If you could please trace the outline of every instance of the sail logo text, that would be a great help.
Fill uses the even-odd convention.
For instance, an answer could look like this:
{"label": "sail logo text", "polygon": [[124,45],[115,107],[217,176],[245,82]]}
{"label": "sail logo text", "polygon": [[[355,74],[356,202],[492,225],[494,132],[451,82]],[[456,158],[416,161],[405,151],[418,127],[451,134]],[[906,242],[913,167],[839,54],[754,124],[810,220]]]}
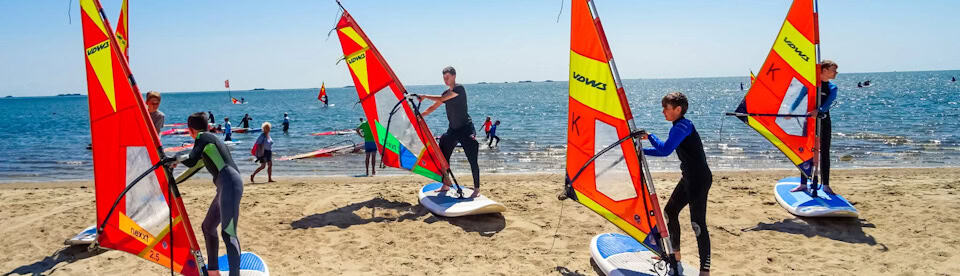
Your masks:
{"label": "sail logo text", "polygon": [[365,58],[365,53],[359,55],[349,59],[347,62],[349,63],[347,64],[351,64],[357,61]]}
{"label": "sail logo text", "polygon": [[805,61],[809,61],[809,56],[808,56],[801,51],[798,47],[785,36],[784,38],[784,42],[799,55],[799,57]]}
{"label": "sail logo text", "polygon": [[87,55],[91,55],[101,50],[109,48],[110,42],[109,44],[109,39],[108,41],[104,41],[104,42],[98,45],[87,49]]}
{"label": "sail logo text", "polygon": [[605,83],[599,82],[595,80],[592,80],[576,72],[573,72],[573,78],[576,80],[585,84],[601,90],[606,90],[607,84]]}

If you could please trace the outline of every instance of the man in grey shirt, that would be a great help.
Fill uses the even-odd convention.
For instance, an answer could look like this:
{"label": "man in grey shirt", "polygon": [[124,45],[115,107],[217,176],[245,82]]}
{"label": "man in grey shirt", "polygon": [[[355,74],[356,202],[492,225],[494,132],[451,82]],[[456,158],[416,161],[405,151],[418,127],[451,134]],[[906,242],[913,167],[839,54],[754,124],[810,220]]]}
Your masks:
{"label": "man in grey shirt", "polygon": [[[474,192],[469,196],[473,198],[478,196],[480,183],[479,176],[478,153],[479,144],[476,140],[475,127],[471,118],[468,113],[467,97],[465,88],[456,82],[456,70],[449,66],[442,70],[443,79],[448,89],[440,95],[419,95],[419,99],[428,99],[435,102],[421,115],[425,117],[437,109],[440,105],[444,105],[448,121],[448,130],[440,138],[439,146],[444,156],[448,162],[455,146],[461,144],[471,168],[474,186]],[[444,186],[438,191],[445,191],[451,189],[444,173]]]}

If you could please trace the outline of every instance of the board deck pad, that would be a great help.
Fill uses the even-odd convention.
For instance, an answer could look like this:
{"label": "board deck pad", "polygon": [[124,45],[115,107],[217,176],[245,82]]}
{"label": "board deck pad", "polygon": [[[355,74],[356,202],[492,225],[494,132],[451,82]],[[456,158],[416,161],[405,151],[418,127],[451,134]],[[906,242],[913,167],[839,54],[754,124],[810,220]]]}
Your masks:
{"label": "board deck pad", "polygon": [[445,217],[456,217],[460,216],[498,213],[506,211],[505,205],[492,200],[481,194],[475,198],[468,198],[474,191],[470,188],[461,186],[465,198],[458,198],[456,187],[452,187],[449,191],[441,194],[436,191],[442,187],[441,182],[436,182],[425,185],[421,188],[419,194],[419,200],[422,205],[433,213]]}
{"label": "board deck pad", "polygon": [[800,177],[789,177],[781,180],[774,186],[774,194],[779,204],[790,213],[798,216],[809,217],[851,217],[856,218],[859,214],[857,209],[848,201],[843,197],[839,195],[830,195],[822,190],[822,185],[818,185],[818,190],[816,198],[811,197],[809,189],[806,191],[790,192],[790,190],[796,187],[800,184]]}
{"label": "board deck pad", "polygon": [[[665,275],[667,267],[666,262],[661,262],[653,258],[657,255],[629,236],[617,233],[602,233],[592,238],[590,246],[591,252],[591,256],[601,270],[606,275],[647,275],[654,276]],[[695,267],[681,263],[683,275],[699,275],[699,270]]]}
{"label": "board deck pad", "polygon": [[73,237],[64,241],[64,244],[69,245],[88,245],[93,243],[97,238],[96,225],[91,225]]}
{"label": "board deck pad", "polygon": [[[240,271],[240,276],[265,276],[269,275],[269,270],[266,264],[261,257],[251,252],[241,252]],[[226,254],[223,255],[219,256],[218,261],[219,270],[222,275],[229,275],[229,262]]]}

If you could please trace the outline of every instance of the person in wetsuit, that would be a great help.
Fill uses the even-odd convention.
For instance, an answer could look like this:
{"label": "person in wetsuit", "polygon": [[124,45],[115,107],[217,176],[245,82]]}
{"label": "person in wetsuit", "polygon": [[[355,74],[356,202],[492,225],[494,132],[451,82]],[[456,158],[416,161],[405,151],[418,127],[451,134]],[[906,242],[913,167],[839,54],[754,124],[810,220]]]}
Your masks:
{"label": "person in wetsuit", "polygon": [[[829,81],[836,78],[838,66],[833,60],[823,60],[820,65],[821,69],[820,77],[821,81],[818,95],[821,105],[809,113],[813,117],[819,118],[820,125],[819,142],[819,149],[815,148],[814,150],[819,152],[819,174],[820,172],[819,182],[823,187],[824,192],[831,194],[835,194],[829,185],[830,163],[830,152],[832,129],[832,122],[829,111],[838,94],[838,86]],[[801,174],[801,184],[790,191],[794,192],[806,190],[808,181],[807,176]]]}
{"label": "person in wetsuit", "polygon": [[211,203],[201,227],[207,251],[208,261],[207,267],[209,275],[219,275],[217,235],[216,229],[217,225],[221,226],[220,234],[226,247],[230,276],[239,276],[240,254],[241,250],[237,233],[240,202],[243,192],[243,185],[241,176],[227,146],[215,135],[207,132],[207,118],[203,112],[197,112],[188,117],[188,127],[191,137],[195,138],[193,149],[181,163],[190,168],[185,173],[186,177],[179,182],[194,175],[201,168],[205,168],[212,176],[217,192]]}
{"label": "person in wetsuit", "polygon": [[249,122],[252,121],[252,117],[249,116],[249,114],[245,114],[241,120],[242,127],[248,129],[249,127]]}
{"label": "person in wetsuit", "polygon": [[[476,131],[472,120],[468,113],[467,95],[464,87],[456,82],[456,72],[450,65],[442,70],[443,81],[449,88],[440,95],[418,95],[419,100],[428,99],[435,102],[421,115],[425,117],[444,104],[448,122],[448,130],[440,138],[439,146],[445,158],[448,162],[453,151],[457,144],[461,144],[470,166],[474,184],[474,193],[469,197],[475,197],[479,195],[479,187],[480,183],[479,176],[478,154],[479,144],[476,140]],[[449,190],[451,185],[448,174],[444,172],[443,177],[444,185],[438,190],[442,192]]]}
{"label": "person in wetsuit", "polygon": [[225,121],[224,126],[224,130],[225,136],[224,141],[232,141],[232,125],[230,122],[228,117],[225,117],[224,120]]}
{"label": "person in wetsuit", "polygon": [[497,120],[490,128],[488,134],[490,138],[488,144],[488,148],[489,148],[493,147],[490,145],[494,145],[494,139],[496,140],[496,144],[495,144],[497,147],[500,141],[500,137],[496,135],[496,131],[500,124],[500,120]]}
{"label": "person in wetsuit", "polygon": [[288,132],[290,123],[289,118],[287,113],[285,112],[283,116],[282,127],[284,134],[287,134]]}
{"label": "person in wetsuit", "polygon": [[672,92],[663,97],[662,101],[663,113],[666,120],[673,123],[666,141],[662,141],[653,134],[643,134],[640,138],[649,140],[652,147],[643,149],[644,154],[652,156],[668,156],[675,150],[679,159],[682,176],[664,208],[667,220],[667,227],[671,242],[676,249],[676,260],[680,261],[680,228],[678,222],[678,217],[682,208],[689,204],[690,210],[691,224],[696,238],[700,256],[700,275],[709,275],[711,263],[710,258],[710,240],[705,218],[706,212],[708,193],[712,183],[712,173],[707,163],[702,141],[693,123],[684,117],[688,107],[687,97],[681,92]]}

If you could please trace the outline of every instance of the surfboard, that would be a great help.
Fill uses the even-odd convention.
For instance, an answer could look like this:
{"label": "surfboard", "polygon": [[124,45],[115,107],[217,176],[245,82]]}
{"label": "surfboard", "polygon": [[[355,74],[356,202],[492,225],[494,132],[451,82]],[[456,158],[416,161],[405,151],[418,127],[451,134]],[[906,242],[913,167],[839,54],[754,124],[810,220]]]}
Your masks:
{"label": "surfboard", "polygon": [[[629,236],[617,233],[604,233],[593,237],[590,244],[591,256],[594,261],[600,269],[606,275],[648,275],[652,276],[667,275],[667,263],[654,259],[656,255],[633,238]],[[681,275],[698,275],[700,271],[696,268],[681,262]]]}
{"label": "surfboard", "polygon": [[458,198],[458,194],[455,187],[451,187],[451,190],[441,193],[436,192],[443,186],[441,182],[435,182],[426,185],[421,188],[419,194],[419,198],[420,204],[435,214],[446,217],[454,217],[483,214],[498,213],[506,211],[506,206],[502,204],[492,200],[481,194],[475,198],[468,198],[473,192],[472,188],[462,187],[463,193],[465,198]]}
{"label": "surfboard", "polygon": [[843,197],[839,195],[830,195],[822,190],[822,185],[818,185],[817,198],[812,198],[809,189],[806,191],[790,192],[790,190],[796,187],[800,184],[800,177],[789,177],[781,180],[774,186],[774,193],[777,200],[780,205],[789,212],[797,216],[810,217],[849,217],[856,218],[859,214],[856,208],[848,201]]}
{"label": "surfboard", "polygon": [[87,245],[91,244],[96,240],[97,236],[96,229],[96,225],[91,225],[73,237],[64,241],[64,244],[69,245]]}
{"label": "surfboard", "polygon": [[[269,270],[267,265],[261,257],[251,252],[241,252],[240,269],[240,276],[269,276]],[[229,275],[229,262],[226,254],[225,254],[218,257],[218,268],[222,276],[223,275]]]}

